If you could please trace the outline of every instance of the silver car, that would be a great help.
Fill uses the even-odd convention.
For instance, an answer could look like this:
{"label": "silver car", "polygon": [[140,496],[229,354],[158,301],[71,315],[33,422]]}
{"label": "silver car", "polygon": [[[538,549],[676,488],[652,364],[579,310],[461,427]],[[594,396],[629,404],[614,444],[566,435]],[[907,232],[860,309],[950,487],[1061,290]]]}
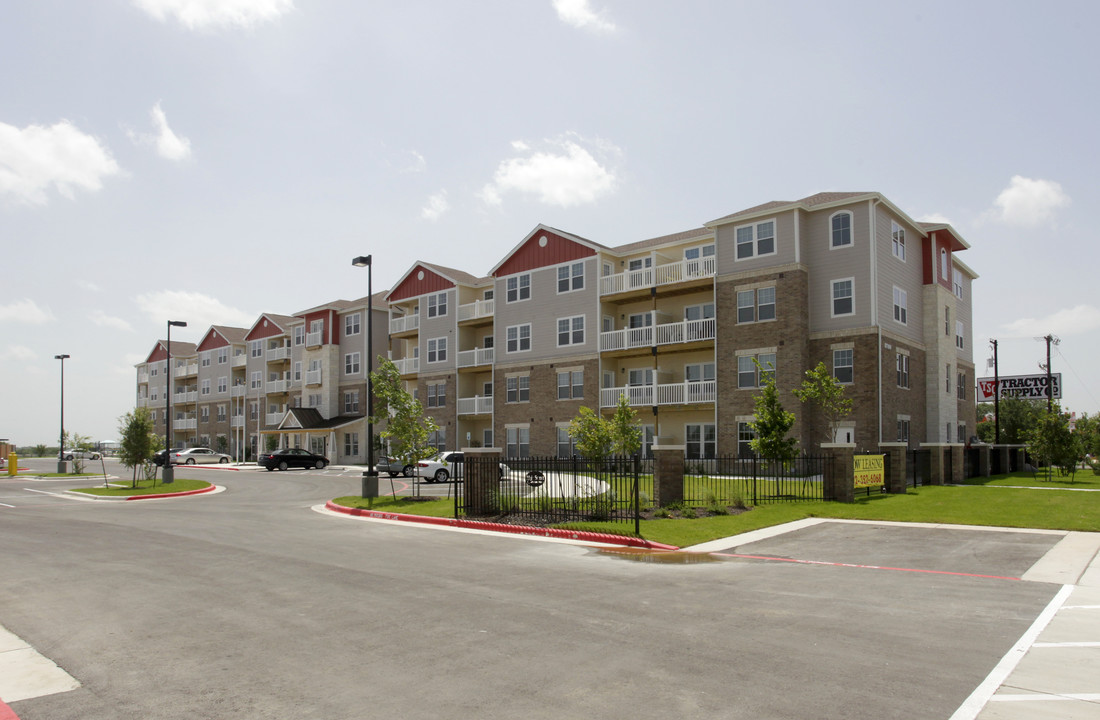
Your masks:
{"label": "silver car", "polygon": [[231,458],[229,455],[215,452],[208,448],[196,447],[186,449],[170,454],[170,462],[173,464],[185,464],[189,465],[200,464],[225,464],[230,462]]}

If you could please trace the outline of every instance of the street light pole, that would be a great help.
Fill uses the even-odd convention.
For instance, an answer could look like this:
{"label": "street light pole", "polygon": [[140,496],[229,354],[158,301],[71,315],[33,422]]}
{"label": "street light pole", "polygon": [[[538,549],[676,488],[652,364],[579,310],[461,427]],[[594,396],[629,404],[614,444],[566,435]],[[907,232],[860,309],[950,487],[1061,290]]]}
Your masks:
{"label": "street light pole", "polygon": [[368,451],[367,462],[368,466],[363,475],[362,497],[368,497],[368,485],[371,489],[371,497],[377,495],[377,479],[378,473],[375,467],[373,435],[373,426],[374,404],[372,373],[373,369],[373,302],[372,279],[372,255],[355,257],[351,263],[357,267],[366,267],[368,272],[368,312],[366,325],[367,331],[367,380],[368,434],[367,441]]}
{"label": "street light pole", "polygon": [[171,366],[171,327],[186,327],[187,323],[183,321],[177,321],[167,320],[167,336],[166,347],[167,359],[166,363],[168,376],[166,389],[165,444],[165,453],[162,478],[163,484],[170,484],[174,482],[174,470],[171,463],[170,453],[172,428],[171,405],[171,397],[174,372]]}
{"label": "street light pole", "polygon": [[60,434],[59,445],[58,466],[57,473],[66,473],[64,457],[64,360],[71,357],[67,354],[54,355],[54,359],[59,359],[61,363],[60,398]]}

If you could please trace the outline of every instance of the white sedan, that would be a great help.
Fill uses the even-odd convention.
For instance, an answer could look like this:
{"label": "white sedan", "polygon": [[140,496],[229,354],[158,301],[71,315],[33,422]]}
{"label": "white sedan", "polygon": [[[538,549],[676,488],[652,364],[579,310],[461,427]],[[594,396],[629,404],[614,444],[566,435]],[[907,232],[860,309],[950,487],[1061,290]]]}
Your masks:
{"label": "white sedan", "polygon": [[[427,482],[446,482],[451,478],[460,479],[464,478],[464,454],[459,451],[447,451],[427,459],[418,461],[417,465],[416,474]],[[499,466],[500,476],[503,479],[509,468],[501,462]]]}
{"label": "white sedan", "polygon": [[97,451],[78,449],[72,449],[63,451],[63,459],[69,461],[78,458],[95,460],[100,459],[101,455]]}
{"label": "white sedan", "polygon": [[211,464],[218,463],[225,464],[231,462],[231,456],[224,454],[215,452],[208,448],[195,447],[182,450],[169,454],[171,464],[185,464],[189,465],[200,464]]}

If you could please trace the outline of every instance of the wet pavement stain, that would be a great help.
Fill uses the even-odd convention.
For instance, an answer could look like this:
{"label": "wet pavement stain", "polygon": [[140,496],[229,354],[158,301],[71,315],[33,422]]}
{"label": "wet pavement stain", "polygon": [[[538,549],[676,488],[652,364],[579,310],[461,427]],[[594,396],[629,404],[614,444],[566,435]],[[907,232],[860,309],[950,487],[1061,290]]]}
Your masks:
{"label": "wet pavement stain", "polygon": [[601,548],[594,550],[597,554],[605,556],[618,558],[638,562],[684,565],[717,562],[721,562],[723,558],[707,553],[698,553],[675,551],[667,551],[628,547],[626,548]]}

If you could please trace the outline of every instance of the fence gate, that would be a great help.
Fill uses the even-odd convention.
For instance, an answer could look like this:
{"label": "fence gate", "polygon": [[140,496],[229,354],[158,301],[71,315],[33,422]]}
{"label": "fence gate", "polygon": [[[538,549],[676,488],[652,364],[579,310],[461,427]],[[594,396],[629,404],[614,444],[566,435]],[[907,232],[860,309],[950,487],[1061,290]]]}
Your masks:
{"label": "fence gate", "polygon": [[907,486],[912,487],[917,487],[930,484],[931,478],[931,449],[913,449],[908,451],[907,466]]}

